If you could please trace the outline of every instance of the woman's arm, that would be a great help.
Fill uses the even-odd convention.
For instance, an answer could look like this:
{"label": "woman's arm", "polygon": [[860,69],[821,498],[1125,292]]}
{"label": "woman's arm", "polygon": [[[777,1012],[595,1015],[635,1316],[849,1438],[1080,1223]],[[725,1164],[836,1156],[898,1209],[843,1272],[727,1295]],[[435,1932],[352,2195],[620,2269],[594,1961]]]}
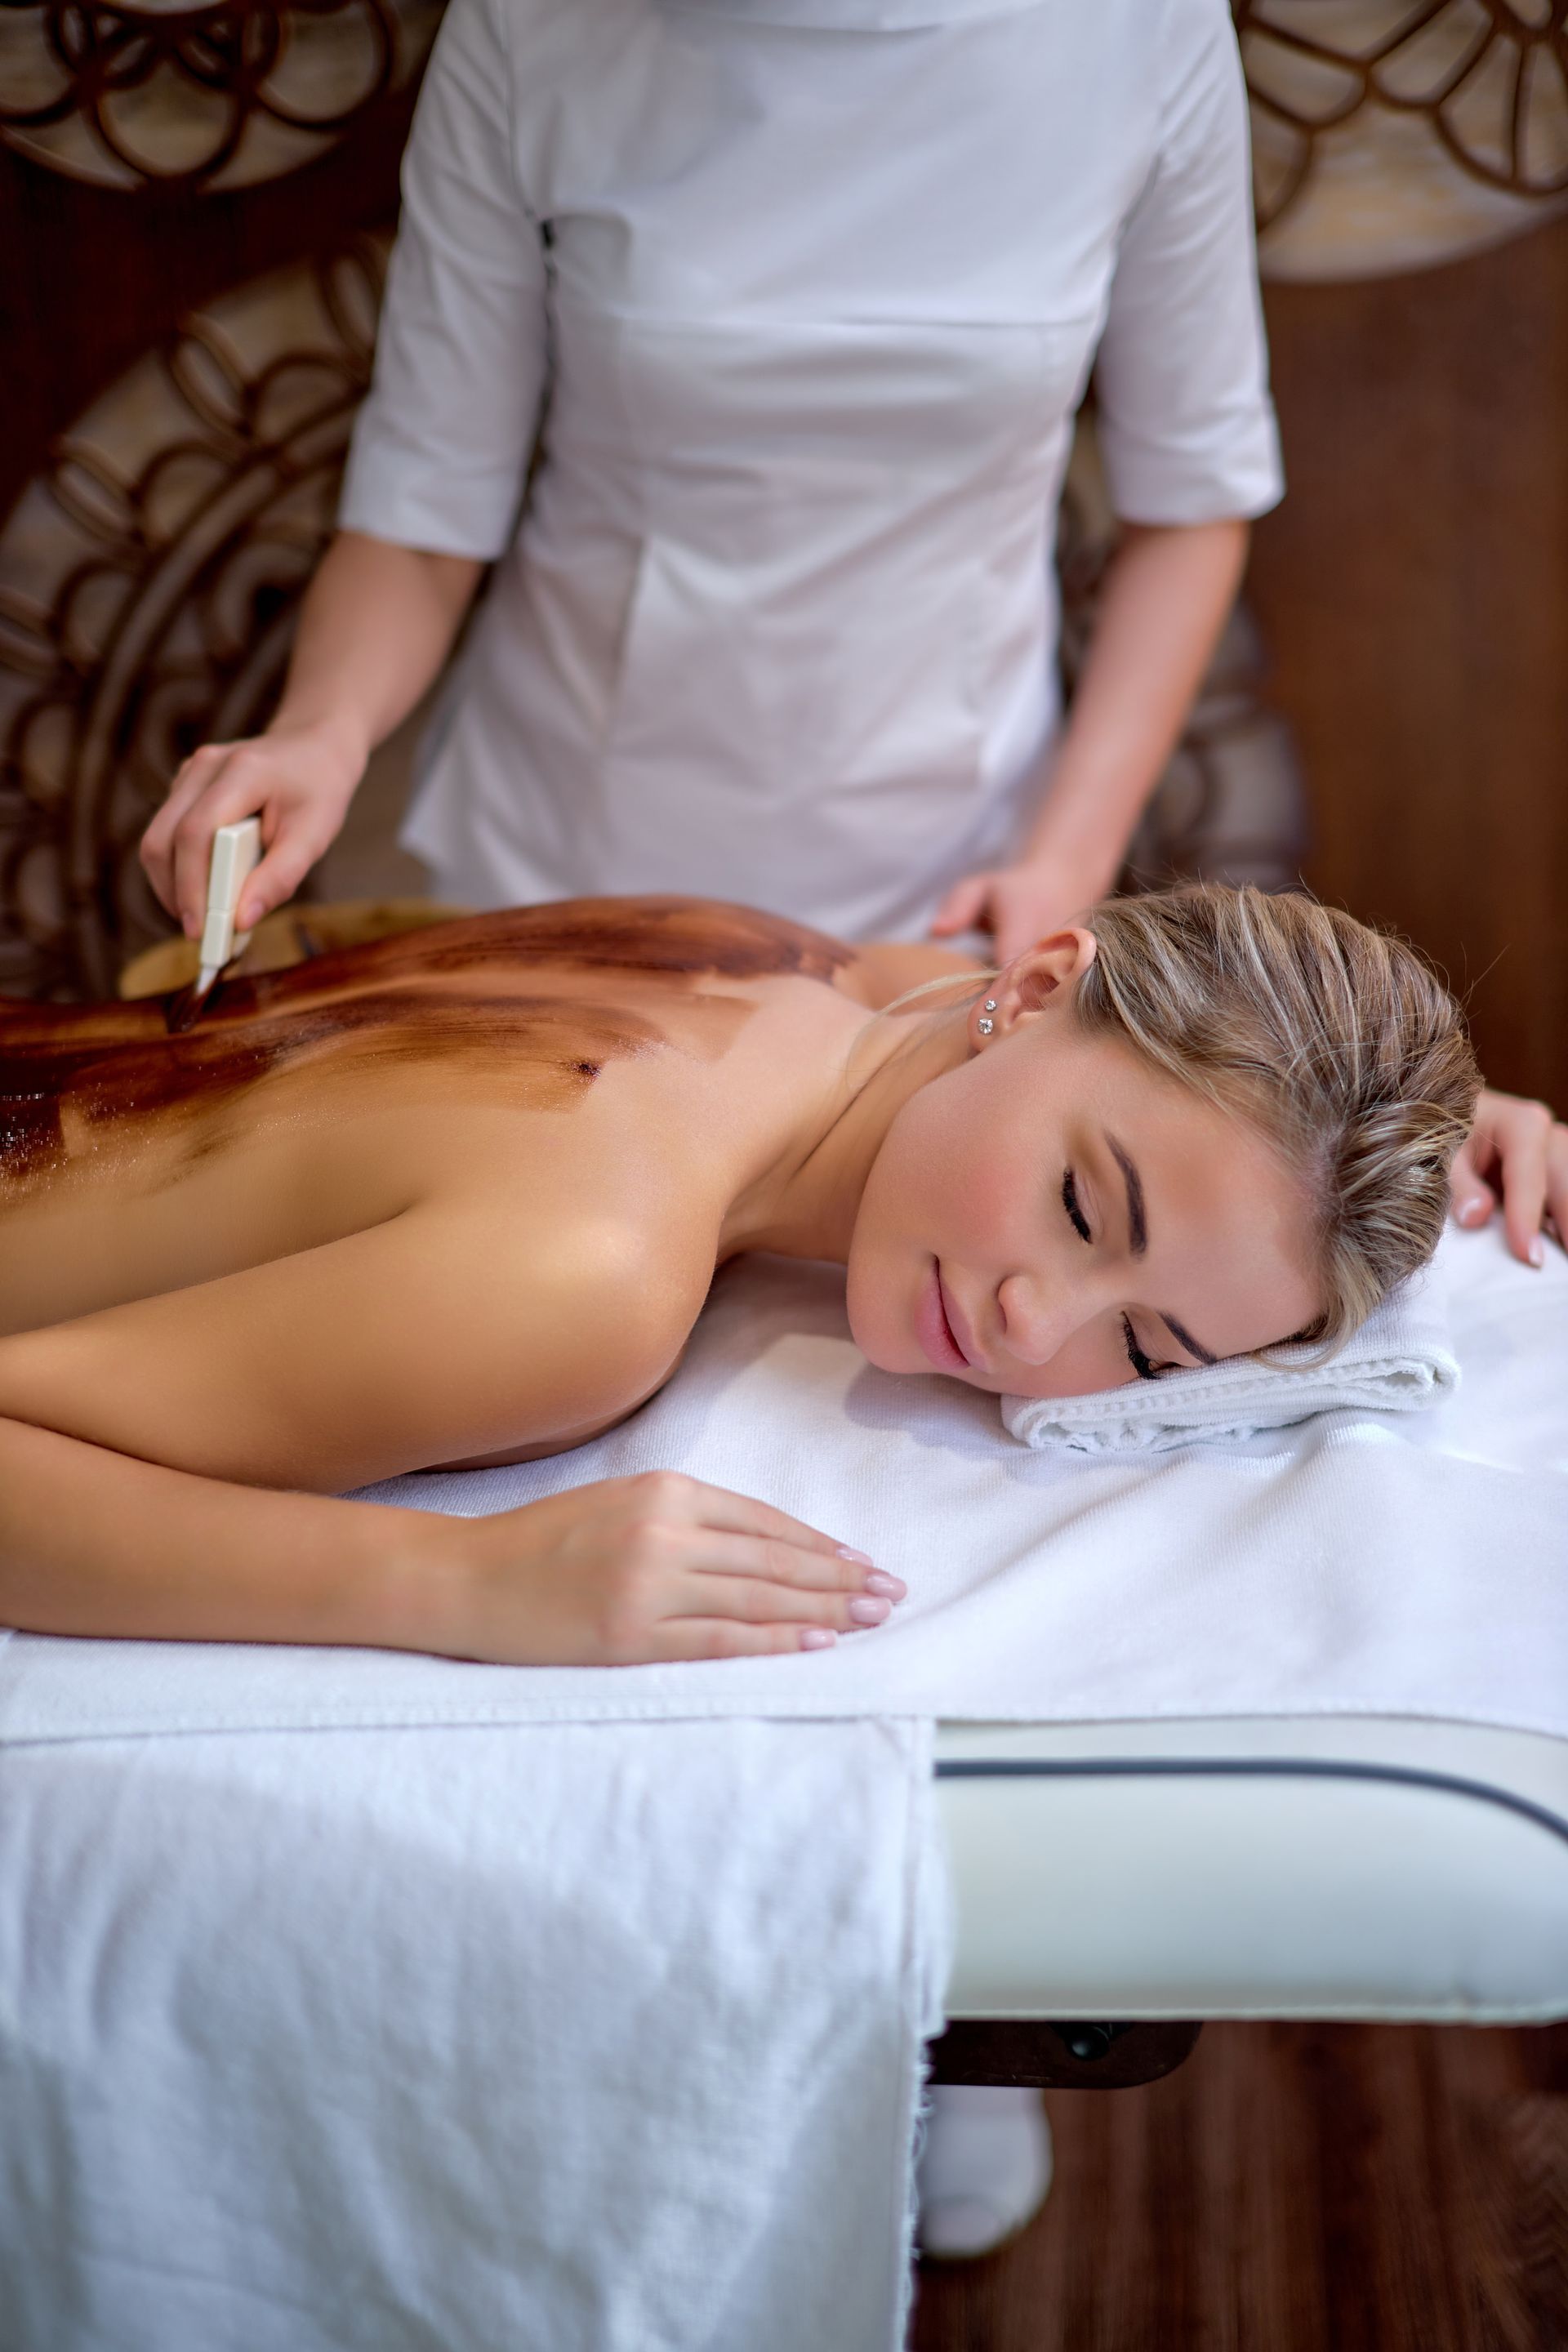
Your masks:
{"label": "woman's arm", "polygon": [[932,926],[939,936],[988,923],[1002,963],[1095,902],[1112,887],[1142,810],[1166,764],[1235,599],[1246,557],[1249,527],[1239,520],[1187,525],[1123,524],[1121,544],[1108,572],[1093,638],[1063,736],[1039,784],[1042,801],[1017,863],[969,877],[947,896]]}
{"label": "woman's arm", "polygon": [[1065,736],[1021,862],[1001,874],[969,878],[942,909],[942,929],[959,929],[989,906],[1003,961],[1076,914],[1112,885],[1139,813],[1165,763],[1237,588],[1247,540],[1245,518],[1267,511],[1281,493],[1254,251],[1247,99],[1230,11],[1215,0],[1162,9],[1141,58],[1157,110],[1150,172],[1119,233],[1105,325],[1095,360],[1099,442],[1110,506],[1127,523]]}
{"label": "woman's arm", "polygon": [[329,1492],[406,1467],[553,1436],[627,1411],[672,1360],[671,1301],[654,1282],[629,1283],[608,1236],[582,1235],[543,1268],[525,1265],[504,1232],[467,1214],[422,1208],[367,1233],[247,1272],[0,1341],[0,1622],[45,1633],[385,1645],[515,1663],[614,1663],[796,1649],[886,1612],[897,1591],[868,1582],[868,1561],[766,1506],[679,1477],[609,1481],[477,1522],[338,1501]]}
{"label": "woman's arm", "polygon": [[768,1506],[669,1472],[600,1482],[480,1520],[247,1488],[163,1468],[0,1416],[0,1623],[53,1635],[388,1647],[510,1664],[614,1664],[791,1652],[832,1644],[838,1633],[883,1618],[905,1589],[828,1538]]}
{"label": "woman's arm", "polygon": [[242,929],[287,899],[339,833],[370,753],[414,707],[442,667],[484,568],[476,559],[423,551],[347,530],[334,538],[305,596],[281,705],[260,738],[204,746],[184,762],[142,845],[142,858],[159,897],[192,937],[201,929],[212,836],[218,826],[259,813],[265,850],[238,911]]}
{"label": "woman's arm", "polygon": [[651,1265],[649,1249],[606,1221],[556,1219],[544,1237],[518,1216],[516,1202],[481,1192],[417,1202],[379,1224],[273,1261],[0,1339],[0,1414],[192,1475],[331,1496],[407,1471],[508,1452],[559,1450],[624,1416],[658,1386],[677,1358],[702,1302],[703,1278],[683,1282],[662,1269],[688,1262],[674,1250]]}
{"label": "woman's arm", "polygon": [[1234,603],[1246,561],[1250,526],[1234,520],[1202,524],[1158,526],[1123,524],[1083,672],[1022,861],[1027,867],[1063,877],[1073,897],[1062,912],[1078,911],[1112,888],[1138,820],[1172,753]]}

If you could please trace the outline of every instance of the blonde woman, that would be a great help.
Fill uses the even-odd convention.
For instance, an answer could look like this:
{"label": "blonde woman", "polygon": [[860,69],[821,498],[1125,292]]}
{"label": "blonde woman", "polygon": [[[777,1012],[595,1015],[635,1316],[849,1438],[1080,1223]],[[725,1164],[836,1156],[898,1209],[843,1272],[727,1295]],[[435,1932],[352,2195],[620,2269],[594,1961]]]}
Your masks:
{"label": "blonde woman", "polygon": [[[228,989],[198,1029],[171,1041],[155,1007],[0,1010],[0,1621],[56,1633],[384,1644],[522,1663],[725,1656],[821,1646],[884,1621],[905,1592],[896,1567],[752,1498],[672,1476],[598,1484],[479,1522],[344,1503],[333,1492],[399,1469],[555,1450],[629,1412],[673,1370],[717,1264],[751,1247],[844,1260],[853,1333],[876,1363],[993,1389],[1069,1394],[1318,1329],[1331,1342],[1433,1248],[1476,1083],[1455,1007],[1406,950],[1306,902],[1211,891],[1107,906],[986,979],[940,949],[851,949],[784,922],[700,902],[592,901],[455,925]],[[921,2168],[921,2240],[929,2251],[978,2253],[1026,2221],[1049,2185],[1049,2136],[1034,2094],[952,2087],[934,2111]],[[1537,1107],[1490,1097],[1457,1163],[1457,1198],[1488,1214],[1497,1180],[1518,1254],[1539,1250],[1543,1213],[1568,1230],[1568,1133]]]}
{"label": "blonde woman", "polygon": [[[574,1445],[634,1410],[672,1373],[718,1265],[754,1248],[844,1262],[853,1336],[875,1364],[998,1391],[1076,1394],[1315,1334],[1332,1346],[1436,1246],[1478,1085],[1456,1006],[1409,950],[1318,905],[1206,887],[1107,905],[984,978],[935,950],[854,950],[784,920],[705,901],[582,901],[441,926],[230,988],[197,1029],[171,1039],[156,1005],[0,1010],[4,1189],[0,1228],[0,1622],[58,1633],[382,1644],[521,1664],[715,1657],[819,1646],[884,1620],[904,1592],[893,1562],[870,1563],[844,1529],[810,1529],[768,1505],[670,1476],[588,1486],[478,1522],[334,1500],[346,1488],[419,1466],[510,1460]],[[1568,1216],[1568,1130],[1495,1097],[1478,1149],[1500,1160],[1511,1237],[1522,1255]]]}

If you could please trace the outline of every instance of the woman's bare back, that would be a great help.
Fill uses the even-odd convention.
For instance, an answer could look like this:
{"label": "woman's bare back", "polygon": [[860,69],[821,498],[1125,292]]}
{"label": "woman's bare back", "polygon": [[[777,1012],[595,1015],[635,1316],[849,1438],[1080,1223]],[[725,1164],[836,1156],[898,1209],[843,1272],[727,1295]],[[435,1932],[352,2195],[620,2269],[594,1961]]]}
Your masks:
{"label": "woman's bare back", "polygon": [[467,1186],[498,1131],[525,1192],[531,1159],[560,1160],[562,1135],[628,1065],[657,1060],[664,1093],[679,1102],[683,1062],[702,1072],[729,1058],[758,1008],[757,982],[795,974],[826,982],[854,960],[832,942],[741,910],[626,900],[506,912],[408,934],[223,989],[199,1026],[170,1036],[162,1003],[69,1008],[15,1006],[0,1010],[0,1327],[11,1331],[229,1272],[374,1225],[448,1182]]}
{"label": "woman's bare back", "polygon": [[195,1028],[170,1037],[161,1005],[6,1009],[0,1022],[0,1411],[48,1395],[50,1424],[148,1458],[237,1478],[330,1488],[423,1464],[533,1453],[573,1443],[631,1409],[668,1374],[708,1288],[727,1201],[783,1136],[814,1073],[838,1064],[868,1007],[925,968],[921,950],[856,952],[804,928],[740,908],[668,899],[589,901],[485,916],[375,943],[226,989]]}

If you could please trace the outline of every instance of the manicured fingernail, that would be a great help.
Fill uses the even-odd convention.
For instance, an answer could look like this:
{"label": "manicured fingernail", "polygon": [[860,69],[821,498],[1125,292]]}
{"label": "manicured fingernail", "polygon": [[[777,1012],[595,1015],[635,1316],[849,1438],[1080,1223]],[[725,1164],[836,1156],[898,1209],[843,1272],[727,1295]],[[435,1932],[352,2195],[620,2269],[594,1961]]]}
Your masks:
{"label": "manicured fingernail", "polygon": [[244,907],[240,908],[237,917],[237,927],[242,929],[252,929],[260,918],[260,909],[255,903],[247,901]]}
{"label": "manicured fingernail", "polygon": [[873,1570],[865,1578],[865,1591],[897,1602],[907,1597],[908,1587],[902,1580],[886,1572]]}
{"label": "manicured fingernail", "polygon": [[854,1624],[868,1627],[881,1624],[890,1613],[891,1603],[887,1600],[867,1596],[852,1598],[847,1604],[847,1614]]}
{"label": "manicured fingernail", "polygon": [[1531,1243],[1528,1255],[1531,1265],[1539,1271],[1543,1267],[1545,1260],[1545,1247],[1543,1240],[1538,1234]]}
{"label": "manicured fingernail", "polygon": [[1462,1205],[1459,1211],[1459,1221],[1464,1224],[1473,1224],[1480,1221],[1485,1215],[1485,1204],[1479,1198],[1472,1198]]}
{"label": "manicured fingernail", "polygon": [[800,1636],[800,1648],[805,1651],[822,1650],[836,1645],[837,1635],[833,1629],[816,1627],[805,1628]]}
{"label": "manicured fingernail", "polygon": [[858,1549],[846,1545],[837,1546],[837,1556],[850,1562],[869,1568],[872,1564],[869,1556]]}

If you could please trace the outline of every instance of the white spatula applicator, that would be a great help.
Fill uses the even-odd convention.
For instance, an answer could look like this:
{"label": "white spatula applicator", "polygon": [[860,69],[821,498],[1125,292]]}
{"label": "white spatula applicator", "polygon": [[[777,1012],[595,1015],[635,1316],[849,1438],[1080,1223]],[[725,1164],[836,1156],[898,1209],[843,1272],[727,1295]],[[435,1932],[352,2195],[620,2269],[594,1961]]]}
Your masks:
{"label": "white spatula applicator", "polygon": [[187,1029],[195,1019],[226,966],[245,950],[251,934],[236,932],[236,915],[244,884],[261,856],[260,818],[254,816],[217,828],[213,838],[198,977],[191,989],[171,1003],[169,1018],[172,1029]]}

